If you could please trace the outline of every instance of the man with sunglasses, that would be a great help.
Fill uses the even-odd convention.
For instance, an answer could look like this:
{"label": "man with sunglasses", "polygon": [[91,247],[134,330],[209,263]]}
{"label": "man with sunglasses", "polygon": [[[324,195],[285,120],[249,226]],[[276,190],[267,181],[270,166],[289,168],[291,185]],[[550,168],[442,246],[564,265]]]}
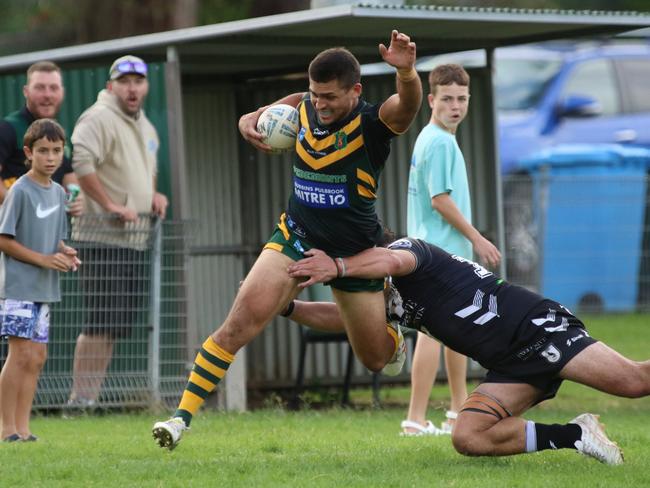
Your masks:
{"label": "man with sunglasses", "polygon": [[164,218],[168,202],[164,195],[156,191],[156,162],[159,140],[156,130],[146,116],[142,108],[148,92],[147,65],[138,57],[128,55],[119,58],[111,65],[107,85],[98,95],[97,102],[85,111],[78,120],[71,138],[74,147],[72,164],[86,197],[85,218],[72,230],[75,240],[88,242],[88,246],[79,246],[87,269],[81,277],[87,314],[85,327],[77,339],[73,370],[73,384],[69,404],[74,407],[92,407],[96,402],[112,356],[115,339],[130,336],[132,328],[138,318],[138,310],[146,308],[146,278],[141,270],[149,262],[145,253],[151,215]]}

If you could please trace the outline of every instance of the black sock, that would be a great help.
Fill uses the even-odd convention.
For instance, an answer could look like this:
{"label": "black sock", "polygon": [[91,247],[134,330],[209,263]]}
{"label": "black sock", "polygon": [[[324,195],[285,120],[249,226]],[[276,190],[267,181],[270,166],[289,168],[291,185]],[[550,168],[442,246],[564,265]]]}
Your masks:
{"label": "black sock", "polygon": [[535,425],[537,451],[549,449],[575,448],[575,442],[581,439],[582,434],[582,430],[579,425],[570,423],[562,425],[558,424],[545,424],[535,423]]}

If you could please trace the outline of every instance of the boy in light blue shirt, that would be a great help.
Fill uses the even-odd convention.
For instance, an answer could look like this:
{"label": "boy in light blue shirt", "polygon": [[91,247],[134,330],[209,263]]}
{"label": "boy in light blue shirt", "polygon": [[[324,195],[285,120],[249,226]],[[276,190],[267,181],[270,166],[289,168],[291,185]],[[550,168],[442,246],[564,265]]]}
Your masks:
{"label": "boy in light blue shirt", "polygon": [[[408,224],[408,236],[424,240],[440,247],[448,252],[469,260],[473,259],[472,249],[484,265],[494,267],[499,263],[501,257],[497,248],[480,234],[472,225],[471,204],[465,161],[455,138],[457,128],[467,114],[469,99],[469,76],[461,66],[453,64],[437,66],[429,75],[430,92],[428,96],[428,102],[432,112],[430,122],[420,133],[414,147],[409,177],[407,214]],[[407,419],[401,423],[402,435],[431,435],[450,434],[456,415],[467,396],[466,379],[467,358],[447,348],[445,355],[446,370],[451,394],[451,407],[440,429],[425,417],[429,398],[438,367],[441,346],[432,338],[419,332],[413,360],[411,377],[412,389]]]}
{"label": "boy in light blue shirt", "polygon": [[408,191],[408,235],[433,243],[453,254],[468,258],[472,258],[472,244],[458,229],[449,223],[441,213],[433,208],[431,199],[444,194],[449,196],[467,222],[471,224],[471,205],[467,173],[465,161],[454,135],[431,122],[421,132],[416,141],[412,157]]}

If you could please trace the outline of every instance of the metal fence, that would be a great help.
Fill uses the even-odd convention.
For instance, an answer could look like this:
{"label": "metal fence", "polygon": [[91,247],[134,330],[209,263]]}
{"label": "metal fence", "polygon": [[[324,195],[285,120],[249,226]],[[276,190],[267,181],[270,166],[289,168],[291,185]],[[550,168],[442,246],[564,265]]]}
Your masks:
{"label": "metal fence", "polygon": [[[75,219],[70,245],[78,250],[83,261],[80,272],[61,274],[62,302],[53,304],[47,362],[40,376],[34,408],[57,408],[66,406],[72,386],[73,357],[78,336],[92,322],[95,326],[128,327],[130,322],[130,335],[115,340],[112,358],[96,405],[102,407],[149,406],[158,403],[174,405],[187,382],[187,309],[186,264],[189,231],[186,223],[153,219],[141,216],[136,223],[125,226],[93,215]],[[113,271],[121,268],[130,276],[129,293],[116,292],[125,285],[123,276]],[[0,353],[0,364],[6,358],[7,346],[4,341]],[[92,382],[95,378],[86,376],[81,382]],[[128,248],[120,247],[118,243],[127,244]],[[109,242],[113,244],[100,244],[96,241]],[[112,322],[99,324],[98,320]]]}
{"label": "metal fence", "polygon": [[508,281],[526,286],[560,302],[571,309],[596,312],[617,312],[650,311],[650,182],[647,173],[620,175],[603,172],[596,174],[564,175],[542,171],[530,174],[505,177],[503,186]]}
{"label": "metal fence", "polygon": [[[609,312],[650,311],[650,182],[646,174],[639,177],[604,175],[571,176],[540,173],[508,177],[503,181],[508,281],[529,287],[572,308]],[[200,310],[200,303],[214,301],[220,290],[236,290],[240,274],[231,272],[224,281],[223,269],[239,262],[237,256],[227,259],[192,286],[197,291],[192,299],[188,291],[192,269],[206,264],[191,251],[193,227],[184,222],[142,220],[131,228],[116,227],[109,231],[89,216],[74,223],[104,241],[126,242],[140,251],[136,253],[125,253],[115,246],[105,246],[104,253],[89,255],[86,251],[98,246],[75,230],[71,243],[86,257],[81,269],[92,270],[94,265],[108,263],[132,269],[135,285],[129,306],[136,309],[131,336],[117,340],[98,404],[105,407],[148,406],[160,402],[170,407],[174,406],[183,390],[196,348],[205,333],[198,325],[205,323],[212,327],[224,318],[220,314],[200,317],[193,311],[192,326],[188,325],[188,303]],[[96,275],[94,288],[83,285],[81,272],[62,275],[63,300],[52,307],[51,330],[47,361],[40,378],[35,403],[37,409],[65,407],[71,389],[74,351],[77,338],[100,305],[121,313],[125,306],[121,296],[111,291],[112,274]],[[258,338],[249,345],[249,353],[257,369],[250,368],[247,375],[248,388],[260,389],[284,387],[293,385],[298,357],[299,328],[280,317]],[[314,344],[307,353],[306,378],[308,383],[342,384],[347,345]],[[365,369],[355,362],[353,380],[371,380]],[[6,341],[0,347],[0,364],[6,356]],[[470,363],[472,375],[481,371],[477,364]],[[408,364],[399,381],[408,381]],[[94,305],[95,295],[108,299]]]}

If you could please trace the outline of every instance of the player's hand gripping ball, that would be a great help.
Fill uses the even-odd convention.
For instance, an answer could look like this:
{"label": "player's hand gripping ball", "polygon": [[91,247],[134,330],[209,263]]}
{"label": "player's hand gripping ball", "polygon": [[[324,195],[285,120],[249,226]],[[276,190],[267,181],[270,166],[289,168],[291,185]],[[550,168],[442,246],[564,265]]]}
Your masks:
{"label": "player's hand gripping ball", "polygon": [[296,139],[299,127],[299,115],[297,110],[292,106],[285,104],[278,104],[268,107],[260,116],[257,123],[257,131],[263,135],[265,143],[272,147],[272,153],[281,153],[289,151],[295,148]]}

